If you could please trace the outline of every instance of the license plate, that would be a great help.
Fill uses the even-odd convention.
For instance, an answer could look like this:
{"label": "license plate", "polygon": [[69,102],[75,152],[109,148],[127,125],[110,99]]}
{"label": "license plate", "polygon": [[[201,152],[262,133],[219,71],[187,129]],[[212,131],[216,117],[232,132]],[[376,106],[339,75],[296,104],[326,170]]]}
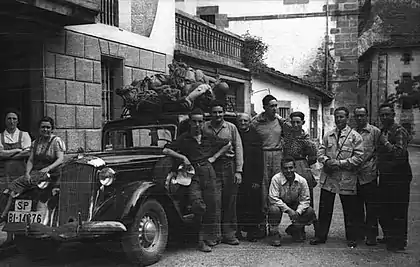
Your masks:
{"label": "license plate", "polygon": [[15,201],[15,207],[14,211],[9,212],[8,215],[8,222],[13,223],[26,222],[28,218],[29,219],[31,223],[40,223],[43,221],[43,217],[42,212],[32,211],[31,212],[32,204],[32,200],[28,200],[18,199],[16,200]]}
{"label": "license plate", "polygon": [[19,199],[15,200],[15,207],[14,211],[17,212],[30,212],[31,210],[32,204],[32,200],[26,200]]}
{"label": "license plate", "polygon": [[15,223],[26,222],[29,217],[30,222],[33,223],[42,223],[43,219],[43,214],[40,212],[20,212],[12,211],[8,213],[8,222],[11,223]]}

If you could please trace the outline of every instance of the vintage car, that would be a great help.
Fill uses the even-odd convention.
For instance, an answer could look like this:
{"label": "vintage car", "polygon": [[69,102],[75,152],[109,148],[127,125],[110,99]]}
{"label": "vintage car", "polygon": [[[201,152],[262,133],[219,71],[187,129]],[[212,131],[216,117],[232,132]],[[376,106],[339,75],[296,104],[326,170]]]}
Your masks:
{"label": "vintage car", "polygon": [[[116,120],[108,123],[103,127],[102,138],[102,153],[79,153],[62,164],[58,180],[40,183],[38,187],[16,198],[8,215],[8,221],[3,230],[14,234],[16,247],[23,253],[32,258],[49,257],[63,242],[90,242],[97,243],[108,249],[121,248],[132,262],[139,265],[149,265],[158,261],[165,250],[169,236],[183,235],[185,229],[189,229],[194,216],[182,190],[182,186],[173,181],[179,163],[162,154],[163,146],[171,142],[181,133],[188,129],[188,116],[184,114],[164,114],[155,119],[143,118],[128,118]],[[234,116],[226,116],[227,120],[234,120]]]}

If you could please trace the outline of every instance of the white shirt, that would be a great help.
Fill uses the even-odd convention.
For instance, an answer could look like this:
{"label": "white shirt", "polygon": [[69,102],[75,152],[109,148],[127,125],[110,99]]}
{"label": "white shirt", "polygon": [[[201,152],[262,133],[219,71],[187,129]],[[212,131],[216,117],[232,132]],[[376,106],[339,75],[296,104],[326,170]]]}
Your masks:
{"label": "white shirt", "polygon": [[[2,133],[4,136],[4,140],[6,144],[8,144],[17,143],[19,140],[19,136],[21,131],[18,129],[17,128],[13,134],[11,134],[6,130]],[[23,150],[30,150],[31,146],[31,139],[28,133],[23,131],[22,132],[21,146]],[[1,135],[0,138],[0,151],[3,151],[4,149],[3,144],[1,141]]]}
{"label": "white shirt", "polygon": [[300,215],[304,213],[310,204],[310,197],[309,188],[306,179],[295,172],[295,180],[291,183],[286,179],[282,172],[273,175],[269,189],[269,199],[271,204],[279,207],[283,213],[293,209],[288,205],[297,204],[296,212]]}

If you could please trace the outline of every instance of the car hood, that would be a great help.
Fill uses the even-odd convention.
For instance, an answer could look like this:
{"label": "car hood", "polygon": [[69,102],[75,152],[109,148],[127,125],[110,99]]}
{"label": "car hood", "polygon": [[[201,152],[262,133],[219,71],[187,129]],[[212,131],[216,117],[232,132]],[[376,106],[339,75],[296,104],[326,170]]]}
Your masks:
{"label": "car hood", "polygon": [[105,153],[96,153],[93,155],[85,155],[73,158],[69,161],[67,163],[73,162],[81,164],[85,164],[90,165],[96,167],[100,167],[106,165],[118,165],[126,163],[132,163],[143,162],[156,161],[166,156],[162,154],[127,154]]}
{"label": "car hood", "polygon": [[154,160],[154,161],[159,159],[165,157],[165,155],[155,155],[149,154],[147,155],[113,155],[103,156],[99,157],[108,165],[111,165],[125,163],[134,162],[138,162]]}

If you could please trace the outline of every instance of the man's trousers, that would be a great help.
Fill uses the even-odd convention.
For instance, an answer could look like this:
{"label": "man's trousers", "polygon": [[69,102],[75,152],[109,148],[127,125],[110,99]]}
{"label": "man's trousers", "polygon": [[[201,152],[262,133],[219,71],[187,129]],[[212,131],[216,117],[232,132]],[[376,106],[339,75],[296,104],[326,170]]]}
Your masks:
{"label": "man's trousers", "polygon": [[359,238],[364,239],[365,236],[369,238],[375,239],[378,235],[378,221],[380,212],[378,183],[376,179],[364,185],[357,184],[357,188],[358,208],[359,208],[358,215],[358,222],[362,230]]}
{"label": "man's trousers", "polygon": [[[336,194],[331,192],[324,189],[321,189],[320,201],[319,206],[319,221],[316,232],[316,237],[323,241],[327,240],[332,218],[333,214],[334,205],[335,199]],[[351,241],[356,241],[358,236],[359,227],[358,226],[358,220],[357,218],[358,214],[357,195],[347,195],[339,194],[341,200],[344,217],[346,240]]]}
{"label": "man's trousers", "polygon": [[408,214],[410,191],[410,182],[406,181],[402,182],[380,182],[379,188],[381,199],[381,206],[380,223],[387,241],[387,245],[398,247],[404,247],[407,240]]}
{"label": "man's trousers", "polygon": [[192,203],[192,207],[198,218],[200,218],[197,223],[201,223],[199,237],[201,240],[216,241],[219,226],[217,205],[220,201],[221,195],[216,189],[216,175],[212,165],[208,162],[193,164],[196,174],[193,178],[190,187],[190,199]]}
{"label": "man's trousers", "polygon": [[[281,221],[283,213],[279,207],[275,205],[271,205],[269,208],[269,214],[268,218],[270,226],[270,232],[274,233],[278,233],[278,227]],[[294,222],[292,222],[292,225],[299,227],[303,227],[307,225],[309,225],[315,222],[316,222],[316,216],[315,212],[312,207],[308,207],[302,214],[298,216],[298,219]]]}
{"label": "man's trousers", "polygon": [[224,238],[225,239],[230,239],[235,238],[237,229],[237,222],[236,205],[238,189],[238,185],[234,182],[235,168],[235,164],[233,160],[229,159],[220,159],[213,164],[216,174],[217,179],[216,182],[216,191],[222,196],[220,201],[218,201],[217,205],[218,223],[219,221],[218,239]]}

